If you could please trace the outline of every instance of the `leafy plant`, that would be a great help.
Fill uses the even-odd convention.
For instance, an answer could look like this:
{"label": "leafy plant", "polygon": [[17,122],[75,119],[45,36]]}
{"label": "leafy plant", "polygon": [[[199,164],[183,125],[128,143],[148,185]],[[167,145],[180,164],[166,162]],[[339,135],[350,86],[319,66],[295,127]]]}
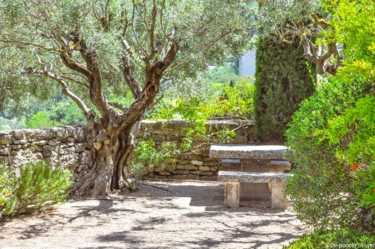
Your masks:
{"label": "leafy plant", "polygon": [[201,95],[197,93],[195,96],[187,97],[182,97],[172,100],[165,104],[164,108],[160,109],[158,114],[153,117],[153,119],[167,119],[178,118],[191,121],[194,120],[206,120],[211,118],[220,117],[247,119],[252,119],[253,114],[254,85],[249,77],[246,79],[239,79],[232,85],[226,85],[216,94],[209,96]]}
{"label": "leafy plant", "polygon": [[64,201],[68,194],[68,190],[73,183],[71,174],[68,170],[52,169],[44,162],[39,162],[37,163],[30,163],[25,165],[20,168],[20,172],[16,174],[16,170],[10,167],[4,165],[0,167],[0,214],[6,216],[42,210],[47,207],[48,202],[55,202],[60,203]]}
{"label": "leafy plant", "polygon": [[61,124],[53,120],[51,120],[50,115],[51,114],[47,111],[39,111],[39,112],[35,114],[28,120],[26,122],[25,128],[45,128],[52,127],[60,125]]}
{"label": "leafy plant", "polygon": [[144,140],[139,142],[134,152],[135,156],[132,167],[131,171],[134,175],[139,177],[143,175],[152,171],[156,167],[160,167],[165,168],[179,153],[179,151],[176,144],[171,142],[165,142],[158,148],[153,140],[149,139],[150,140]]}
{"label": "leafy plant", "polygon": [[309,225],[316,227],[336,227],[373,230],[375,226],[375,176],[374,172],[375,152],[374,148],[375,140],[374,113],[375,99],[375,50],[373,46],[375,34],[371,31],[375,24],[373,16],[375,9],[373,1],[363,0],[358,4],[348,0],[340,1],[325,1],[325,6],[331,13],[332,19],[330,25],[334,27],[334,32],[327,33],[327,39],[335,38],[346,45],[343,50],[345,56],[343,65],[335,76],[327,79],[327,83],[320,85],[313,96],[304,101],[299,111],[295,113],[290,128],[287,132],[288,144],[291,148],[288,157],[295,164],[294,176],[290,179],[287,191],[293,202],[298,217]]}
{"label": "leafy plant", "polygon": [[365,233],[359,230],[344,230],[317,230],[309,234],[303,236],[297,240],[293,242],[288,246],[282,248],[295,249],[320,249],[333,247],[340,248],[345,248],[350,245],[361,245],[361,248],[372,248],[372,246],[375,242],[375,236],[369,233]]}

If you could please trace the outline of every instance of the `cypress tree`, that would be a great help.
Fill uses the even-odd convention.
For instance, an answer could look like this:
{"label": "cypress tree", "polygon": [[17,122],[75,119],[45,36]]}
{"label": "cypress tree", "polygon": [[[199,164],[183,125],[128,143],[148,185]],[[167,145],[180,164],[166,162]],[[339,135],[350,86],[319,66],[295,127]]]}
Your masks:
{"label": "cypress tree", "polygon": [[283,143],[285,140],[284,132],[288,127],[292,115],[298,108],[301,101],[312,94],[315,88],[316,78],[315,71],[312,65],[303,58],[303,49],[297,41],[292,44],[280,43],[271,37],[262,37],[259,41],[256,54],[256,78],[255,85],[256,89],[255,98],[255,135],[260,142],[266,142]]}

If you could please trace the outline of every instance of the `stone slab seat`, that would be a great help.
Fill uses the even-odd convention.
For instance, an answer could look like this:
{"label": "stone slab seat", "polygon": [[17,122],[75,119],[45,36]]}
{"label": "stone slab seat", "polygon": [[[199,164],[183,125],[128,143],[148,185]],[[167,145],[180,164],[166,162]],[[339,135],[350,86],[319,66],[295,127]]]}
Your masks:
{"label": "stone slab seat", "polygon": [[230,144],[214,144],[210,146],[209,157],[214,158],[237,159],[261,159],[280,160],[284,160],[287,147],[280,145],[252,145]]}
{"label": "stone slab seat", "polygon": [[291,174],[285,173],[246,172],[237,171],[219,171],[218,176],[218,181],[225,182],[225,186],[224,201],[225,205],[229,207],[239,207],[240,193],[241,183],[247,182],[248,183],[269,183],[271,190],[271,207],[274,209],[285,209],[287,204],[285,195],[284,191],[286,186],[285,183],[287,177],[291,176]]}

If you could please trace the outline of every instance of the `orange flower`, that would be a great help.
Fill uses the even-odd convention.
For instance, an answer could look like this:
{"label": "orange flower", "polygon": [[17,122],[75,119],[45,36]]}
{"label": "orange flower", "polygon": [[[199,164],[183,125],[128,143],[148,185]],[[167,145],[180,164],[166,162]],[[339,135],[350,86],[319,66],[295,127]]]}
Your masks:
{"label": "orange flower", "polygon": [[350,166],[350,169],[354,170],[358,170],[358,169],[357,165],[353,164]]}
{"label": "orange flower", "polygon": [[371,190],[373,191],[371,192],[375,193],[375,188]]}

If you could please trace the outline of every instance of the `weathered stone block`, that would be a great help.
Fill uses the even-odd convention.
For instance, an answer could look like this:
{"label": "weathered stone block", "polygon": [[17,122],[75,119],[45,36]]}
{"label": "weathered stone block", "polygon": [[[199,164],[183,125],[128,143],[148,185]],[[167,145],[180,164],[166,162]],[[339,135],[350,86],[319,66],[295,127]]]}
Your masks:
{"label": "weathered stone block", "polygon": [[202,172],[198,171],[190,171],[189,174],[196,175],[198,175]]}
{"label": "weathered stone block", "polygon": [[164,176],[170,176],[171,174],[171,173],[163,171],[161,172],[160,172],[157,174]]}
{"label": "weathered stone block", "polygon": [[181,170],[189,171],[193,170],[197,170],[198,168],[197,166],[191,165],[176,165],[176,169]]}
{"label": "weathered stone block", "polygon": [[215,158],[220,158],[251,159],[251,158],[258,159],[285,159],[286,148],[285,146],[277,145],[261,145],[257,146],[249,145],[224,144],[216,144],[211,146],[210,153],[210,157]]}
{"label": "weathered stone block", "polygon": [[6,156],[10,155],[11,151],[10,147],[5,147],[7,148],[0,149],[0,155],[2,156]]}
{"label": "weathered stone block", "polygon": [[187,175],[189,172],[190,171],[184,170],[177,170],[172,173],[175,175]]}
{"label": "weathered stone block", "polygon": [[190,162],[194,165],[202,166],[203,165],[203,161],[193,160]]}
{"label": "weathered stone block", "polygon": [[174,163],[170,164],[168,164],[165,168],[166,171],[169,172],[174,172],[176,169],[176,164]]}
{"label": "weathered stone block", "polygon": [[179,160],[178,159],[177,164],[183,165],[186,164],[190,164],[190,160]]}
{"label": "weathered stone block", "polygon": [[191,160],[197,160],[202,161],[203,159],[202,155],[198,155],[192,154],[193,155],[189,155],[188,158]]}
{"label": "weathered stone block", "polygon": [[186,175],[173,175],[173,178],[178,179],[187,179],[188,177],[187,173]]}
{"label": "weathered stone block", "polygon": [[207,166],[218,166],[216,167],[220,166],[220,165],[219,161],[216,161],[212,162],[204,162],[204,164],[202,165]]}
{"label": "weathered stone block", "polygon": [[272,190],[271,195],[271,207],[274,209],[286,209],[287,205],[287,203],[284,191],[285,191],[286,185],[283,183],[272,183],[271,186]]}
{"label": "weathered stone block", "polygon": [[210,171],[208,172],[200,171],[200,175],[203,176],[211,176],[215,174],[215,173]]}
{"label": "weathered stone block", "polygon": [[164,168],[162,167],[155,167],[153,171],[157,173],[163,172],[164,170]]}
{"label": "weathered stone block", "polygon": [[207,166],[199,166],[199,170],[202,171],[211,171],[211,168]]}
{"label": "weathered stone block", "polygon": [[9,134],[0,134],[0,145],[5,145],[12,144],[13,142],[13,136]]}
{"label": "weathered stone block", "polygon": [[224,202],[225,206],[233,208],[237,208],[239,207],[240,195],[240,183],[236,182],[227,182],[225,183],[224,198]]}

